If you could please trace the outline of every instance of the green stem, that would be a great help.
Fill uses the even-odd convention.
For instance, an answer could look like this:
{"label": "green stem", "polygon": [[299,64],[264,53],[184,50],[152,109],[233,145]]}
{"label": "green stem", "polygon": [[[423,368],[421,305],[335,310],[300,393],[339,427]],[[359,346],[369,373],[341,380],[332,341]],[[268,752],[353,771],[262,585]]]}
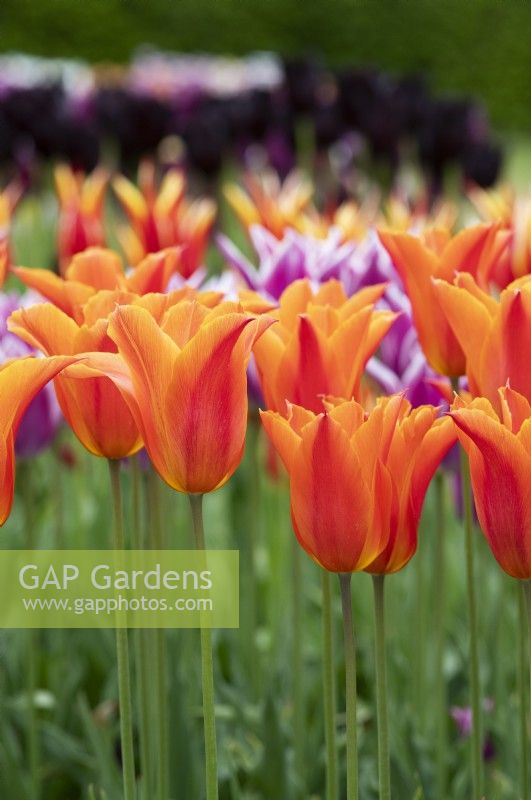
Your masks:
{"label": "green stem", "polygon": [[529,696],[530,706],[530,716],[531,714],[531,580],[523,581],[523,589],[526,601],[528,622],[528,647],[530,688]]}
{"label": "green stem", "polygon": [[[526,676],[528,668],[531,683],[531,659],[528,667],[526,655],[528,637],[531,643],[531,581],[523,582],[519,594],[519,668],[518,673],[519,682],[521,754],[521,800],[529,800],[529,771],[528,767],[529,753],[527,729]],[[529,595],[529,608],[526,610],[526,582]],[[528,610],[529,612],[529,632],[528,629]],[[531,646],[530,648],[530,660],[531,658]]]}
{"label": "green stem", "polygon": [[411,627],[413,659],[415,667],[414,692],[414,703],[417,709],[417,715],[421,731],[424,733],[427,703],[425,699],[426,677],[425,665],[426,661],[426,633],[425,566],[424,548],[420,545],[414,561],[415,567],[415,607],[414,612],[415,624]]}
{"label": "green stem", "polygon": [[297,781],[297,796],[305,797],[305,777],[306,771],[304,743],[306,739],[304,699],[304,681],[303,636],[302,632],[303,618],[302,551],[295,537],[292,537],[292,620],[293,628],[292,633],[293,659],[292,685],[293,697],[293,728],[294,762]]}
{"label": "green stem", "polygon": [[445,530],[444,474],[440,469],[435,477],[436,507],[436,538],[434,550],[434,558],[435,608],[434,623],[436,639],[435,656],[436,663],[435,672],[435,692],[437,707],[436,717],[437,735],[436,766],[436,777],[437,797],[444,798],[446,794],[447,771],[446,773],[448,724],[447,701],[444,671],[445,637],[446,564]]}
{"label": "green stem", "polygon": [[[116,642],[118,681],[123,780],[124,800],[135,800],[136,793],[135,784],[135,775],[131,689],[129,662],[129,654],[128,633],[127,629],[116,627]],[[114,524],[114,548],[122,551],[125,547],[125,542],[123,522],[122,499],[120,480],[120,461],[108,459],[109,466],[113,506]]]}
{"label": "green stem", "polygon": [[257,634],[258,618],[257,599],[258,595],[256,570],[260,520],[260,468],[258,462],[258,437],[260,429],[254,417],[250,414],[246,438],[245,469],[231,483],[231,492],[233,523],[235,533],[240,551],[241,577],[241,595],[246,598],[242,606],[240,620],[240,639],[242,647],[242,658],[247,676],[255,698],[259,697],[261,684],[261,660],[257,645]]}
{"label": "green stem", "polygon": [[346,723],[347,745],[347,800],[358,800],[358,765],[357,742],[357,698],[356,675],[356,659],[352,609],[351,582],[351,573],[339,575],[341,593],[343,620],[345,665],[346,691]]}
{"label": "green stem", "polygon": [[373,575],[374,604],[375,618],[375,649],[377,706],[378,734],[379,793],[380,800],[390,800],[391,794],[390,771],[389,738],[388,712],[387,705],[387,685],[385,643],[385,608],[384,583],[385,575]]}
{"label": "green stem", "polygon": [[64,468],[61,459],[60,449],[61,443],[60,437],[62,432],[59,430],[56,435],[52,453],[53,461],[53,479],[54,483],[52,491],[53,493],[56,519],[55,524],[55,548],[61,550],[65,548],[64,503]]}
{"label": "green stem", "polygon": [[[139,714],[139,736],[143,797],[147,800],[153,794],[153,776],[150,743],[152,742],[150,720],[149,657],[147,631],[142,629],[134,629],[134,646],[137,682],[137,691]],[[141,550],[145,545],[143,534],[141,493],[142,478],[140,465],[137,457],[132,457],[130,461],[132,478],[132,495],[133,517],[132,539],[134,549]]]}
{"label": "green stem", "polygon": [[338,796],[337,754],[336,735],[336,704],[334,658],[333,620],[331,596],[331,574],[323,569],[321,574],[322,584],[322,624],[323,646],[323,689],[326,751],[327,756],[326,763],[326,800],[337,800]]}
{"label": "green stem", "polygon": [[[156,711],[157,735],[157,794],[158,800],[168,800],[169,788],[169,759],[168,725],[167,668],[166,639],[164,630],[158,628],[153,631],[155,645],[153,662],[155,678]],[[156,550],[163,549],[163,538],[161,512],[160,479],[152,467],[149,472],[149,492],[151,519],[151,540],[152,548]]]}
{"label": "green stem", "polygon": [[37,800],[41,797],[40,764],[40,749],[38,719],[37,711],[35,702],[37,689],[37,670],[38,642],[37,637],[38,631],[32,629],[28,630],[29,638],[28,667],[28,712],[29,716],[28,733],[28,750],[31,781],[31,796],[32,800]]}
{"label": "green stem", "polygon": [[[204,732],[206,775],[206,800],[218,800],[217,751],[214,692],[212,641],[210,628],[201,627],[201,656]],[[196,545],[197,550],[205,550],[205,542],[202,503],[203,496],[190,494],[189,498],[191,507]]]}
{"label": "green stem", "polygon": [[[38,675],[39,631],[30,628],[28,632],[27,688],[28,700],[28,730],[27,747],[31,790],[31,800],[38,800],[41,796],[39,723],[35,699],[37,689]],[[20,472],[24,509],[24,527],[25,545],[28,550],[34,549],[34,517],[35,499],[34,495],[31,465],[27,462],[23,462]]]}
{"label": "green stem", "polygon": [[467,585],[467,601],[469,622],[470,640],[469,673],[472,715],[471,747],[473,788],[473,800],[480,800],[483,796],[482,732],[479,665],[478,644],[478,627],[475,586],[474,549],[470,476],[468,460],[462,447],[460,447],[460,456],[465,532],[466,573]]}

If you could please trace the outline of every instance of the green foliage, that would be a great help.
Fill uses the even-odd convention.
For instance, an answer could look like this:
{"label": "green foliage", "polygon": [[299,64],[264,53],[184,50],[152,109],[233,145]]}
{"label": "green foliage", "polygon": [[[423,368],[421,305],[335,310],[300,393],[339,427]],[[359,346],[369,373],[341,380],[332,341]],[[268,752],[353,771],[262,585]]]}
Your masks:
{"label": "green foliage", "polygon": [[44,55],[84,58],[94,61],[126,62],[134,49],[145,43],[172,50],[241,54],[257,49],[272,50],[287,54],[320,53],[331,63],[374,64],[397,73],[412,71],[423,72],[437,91],[471,94],[483,100],[499,127],[528,126],[531,120],[531,85],[528,78],[531,67],[531,55],[527,34],[531,26],[531,4],[517,0],[510,2],[498,0],[443,0],[327,0],[259,0],[144,0],[3,0],[0,9],[0,49],[25,51]]}
{"label": "green foliage", "polygon": [[[320,583],[319,568],[304,555],[303,675],[293,675],[290,566],[292,543],[287,486],[271,482],[263,471],[264,441],[260,438],[257,459],[249,451],[233,482],[205,499],[205,524],[209,545],[240,547],[242,573],[249,569],[249,521],[255,519],[255,631],[247,636],[241,631],[215,631],[214,643],[221,796],[226,800],[296,800],[293,765],[293,681],[303,681],[306,709],[305,739],[308,797],[323,797],[325,756],[322,708]],[[112,631],[41,631],[35,701],[38,715],[44,800],[118,798],[120,790],[116,668]],[[417,555],[404,571],[387,579],[388,655],[393,795],[397,800],[433,799],[436,734],[434,596],[436,523],[433,493],[428,495]],[[486,728],[495,744],[496,758],[487,768],[488,796],[509,800],[517,796],[519,768],[515,735],[518,704],[516,689],[517,585],[500,571],[479,533],[476,538],[480,611],[483,696],[495,699],[495,709],[485,716]],[[57,506],[58,475],[51,452],[29,464],[36,499],[34,515],[39,547],[54,546],[60,510],[67,546],[106,546],[111,512],[105,463],[84,453],[68,435],[78,457],[75,469],[61,471],[63,508]],[[198,639],[196,630],[168,631],[171,797],[177,800],[202,797],[203,772]],[[28,800],[27,741],[27,631],[0,631],[0,793],[11,800]],[[446,500],[446,542],[447,572],[445,670],[448,707],[468,704],[467,673],[468,641],[465,596],[464,544],[461,524],[456,520],[449,485]],[[362,574],[352,578],[358,654],[358,712],[361,795],[365,800],[377,799],[373,616],[370,577]],[[469,799],[468,741],[461,738],[448,715],[449,759],[449,798]],[[185,499],[161,486],[161,496],[169,546],[188,547],[191,521]],[[337,723],[340,764],[344,764],[345,731],[339,585],[333,580],[338,708]],[[21,546],[24,534],[23,470],[19,472],[19,490],[12,515],[3,532],[4,547]],[[250,509],[241,487],[250,483],[256,462],[261,468],[260,487]],[[125,510],[130,531],[130,471],[124,467]],[[242,589],[242,609],[248,600]],[[341,773],[343,798],[345,774]]]}

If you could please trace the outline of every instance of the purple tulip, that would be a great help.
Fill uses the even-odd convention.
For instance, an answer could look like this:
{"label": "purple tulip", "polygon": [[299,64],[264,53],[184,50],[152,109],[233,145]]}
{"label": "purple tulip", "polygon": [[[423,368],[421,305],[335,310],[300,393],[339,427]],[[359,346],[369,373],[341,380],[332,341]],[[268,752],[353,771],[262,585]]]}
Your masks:
{"label": "purple tulip", "polygon": [[[38,454],[52,443],[62,417],[52,383],[50,383],[36,396],[27,409],[18,431],[15,444],[16,454],[20,457],[31,457]],[[13,293],[0,293],[0,361],[32,355],[37,352],[17,336],[7,330],[6,322],[11,313],[21,307],[26,307],[42,301],[41,297],[33,292],[26,292],[23,296]]]}

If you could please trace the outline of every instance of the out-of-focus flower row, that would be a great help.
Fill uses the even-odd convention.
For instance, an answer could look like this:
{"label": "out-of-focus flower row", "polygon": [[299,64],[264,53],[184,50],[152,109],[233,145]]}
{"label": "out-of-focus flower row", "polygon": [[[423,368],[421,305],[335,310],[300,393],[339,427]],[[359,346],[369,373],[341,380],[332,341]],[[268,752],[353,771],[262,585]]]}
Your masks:
{"label": "out-of-focus flower row", "polygon": [[181,165],[212,180],[228,160],[237,160],[249,169],[272,167],[283,177],[303,158],[312,160],[317,171],[332,168],[340,193],[348,192],[367,175],[381,175],[383,169],[391,181],[403,163],[414,159],[423,169],[431,193],[439,193],[447,167],[459,168],[465,180],[489,187],[498,175],[502,154],[492,135],[485,110],[477,103],[464,97],[433,97],[422,78],[415,76],[396,78],[376,70],[345,67],[332,69],[312,60],[283,61],[271,54],[256,54],[243,59],[167,54],[147,51],[139,54],[128,67],[90,66],[82,63],[37,59],[17,54],[0,57],[0,162],[17,165],[22,177],[28,181],[42,159],[59,158],[86,170],[92,170],[101,159],[117,158],[122,168],[134,166],[141,157],[155,155],[167,163]]}

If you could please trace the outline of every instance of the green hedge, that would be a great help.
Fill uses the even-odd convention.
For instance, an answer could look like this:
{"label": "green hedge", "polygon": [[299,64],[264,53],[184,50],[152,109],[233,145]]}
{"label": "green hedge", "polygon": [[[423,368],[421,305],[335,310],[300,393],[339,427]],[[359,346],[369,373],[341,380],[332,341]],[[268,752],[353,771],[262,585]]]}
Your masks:
{"label": "green hedge", "polygon": [[483,99],[497,125],[507,128],[526,127],[531,123],[531,0],[35,0],[2,0],[0,7],[0,50],[16,49],[44,55],[79,57],[97,61],[126,61],[136,46],[146,42],[168,49],[238,54],[257,49],[270,49],[285,53],[321,52],[331,63],[375,64],[396,72],[422,70],[436,90],[471,94]]}

